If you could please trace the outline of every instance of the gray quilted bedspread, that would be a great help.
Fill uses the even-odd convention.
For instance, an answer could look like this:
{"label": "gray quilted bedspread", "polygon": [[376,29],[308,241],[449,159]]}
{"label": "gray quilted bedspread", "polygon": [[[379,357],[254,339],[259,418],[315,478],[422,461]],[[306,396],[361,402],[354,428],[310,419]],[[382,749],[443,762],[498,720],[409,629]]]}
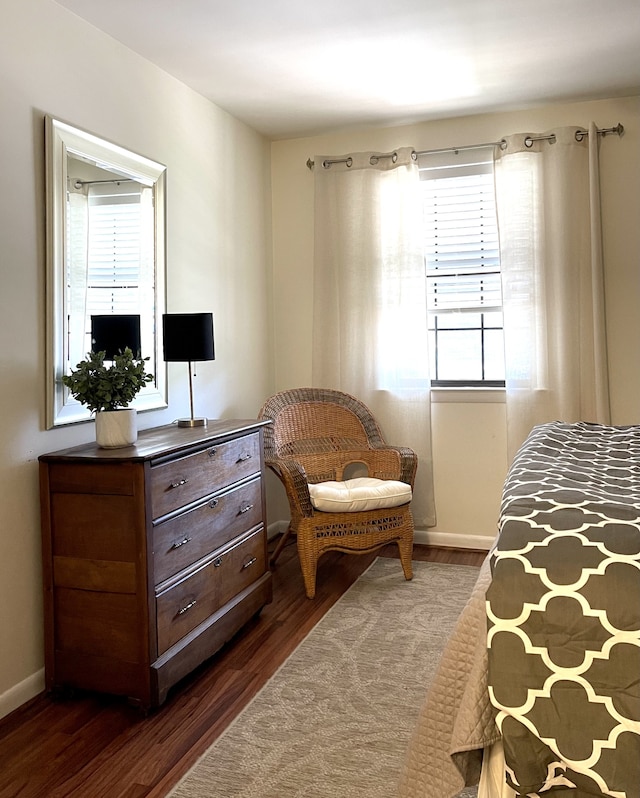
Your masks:
{"label": "gray quilted bedspread", "polygon": [[618,427],[554,422],[536,427],[516,456],[505,484],[497,543],[491,561],[493,577],[487,592],[489,692],[504,743],[507,781],[520,795],[597,796],[640,797],[640,427]]}
{"label": "gray quilted bedspread", "polygon": [[437,671],[430,686],[407,751],[399,785],[399,798],[454,798],[464,787],[477,784],[480,776],[483,749],[499,739],[493,708],[489,700],[487,680],[487,664],[485,596],[490,579],[490,564],[488,556],[481,569],[474,589],[443,652]]}

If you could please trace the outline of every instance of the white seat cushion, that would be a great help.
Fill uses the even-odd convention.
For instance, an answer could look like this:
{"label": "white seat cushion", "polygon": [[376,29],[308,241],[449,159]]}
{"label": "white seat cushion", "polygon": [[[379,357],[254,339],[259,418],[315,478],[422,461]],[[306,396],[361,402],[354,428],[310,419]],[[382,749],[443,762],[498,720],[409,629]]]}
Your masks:
{"label": "white seat cushion", "polygon": [[367,477],[361,477],[339,482],[335,480],[308,485],[312,504],[315,509],[326,512],[354,512],[396,507],[410,502],[412,497],[411,485],[395,480],[383,480]]}

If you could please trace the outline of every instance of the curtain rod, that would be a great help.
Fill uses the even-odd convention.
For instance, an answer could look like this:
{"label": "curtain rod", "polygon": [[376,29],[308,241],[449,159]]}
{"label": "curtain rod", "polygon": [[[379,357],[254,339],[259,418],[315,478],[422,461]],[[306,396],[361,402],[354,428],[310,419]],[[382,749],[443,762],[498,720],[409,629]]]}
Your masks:
{"label": "curtain rod", "polygon": [[140,182],[136,180],[131,178],[121,178],[117,179],[89,180],[75,179],[74,184],[74,188],[79,189],[84,185],[103,184],[113,183],[118,184],[126,182]]}
{"label": "curtain rod", "polygon": [[[419,156],[449,152],[454,152],[500,146],[504,149],[505,139],[499,141],[477,144],[418,151],[414,151],[412,155],[414,160]],[[623,124],[619,123],[615,126],[601,129],[597,129],[597,134],[604,136],[611,134],[622,136],[624,132]],[[352,157],[337,159],[325,159],[322,164],[323,168],[329,168],[335,164],[346,164],[349,168],[352,163]],[[555,133],[550,135],[534,137],[528,136],[525,140],[525,146],[530,147],[534,141],[547,140],[555,141]],[[396,152],[371,156],[371,164],[377,163],[380,158],[392,158],[397,157]],[[578,129],[575,133],[576,141],[581,142],[588,134],[588,130]],[[315,165],[313,159],[309,158],[305,164],[311,171]]]}

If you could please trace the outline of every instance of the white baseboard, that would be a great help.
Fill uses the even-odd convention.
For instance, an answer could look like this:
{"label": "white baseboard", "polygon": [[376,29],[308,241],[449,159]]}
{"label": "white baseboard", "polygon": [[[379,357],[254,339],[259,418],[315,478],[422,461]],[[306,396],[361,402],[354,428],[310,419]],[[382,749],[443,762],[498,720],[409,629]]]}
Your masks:
{"label": "white baseboard", "polygon": [[25,679],[0,695],[0,718],[4,717],[9,714],[20,706],[44,691],[45,687],[45,673],[43,668]]}
{"label": "white baseboard", "polygon": [[288,526],[288,522],[284,521],[277,521],[268,525],[267,532],[267,537],[269,541],[274,537],[280,534],[284,534]]}
{"label": "white baseboard", "polygon": [[415,544],[428,545],[442,547],[466,549],[475,549],[489,551],[494,542],[494,538],[488,536],[470,535],[432,531],[428,529],[416,529],[414,535],[414,540]]}
{"label": "white baseboard", "polygon": [[[494,538],[486,536],[466,535],[432,531],[428,529],[419,530],[415,530],[414,541],[417,544],[443,547],[467,549],[489,550],[493,544]],[[286,521],[278,521],[269,525],[267,530],[268,540],[286,531],[288,524]]]}

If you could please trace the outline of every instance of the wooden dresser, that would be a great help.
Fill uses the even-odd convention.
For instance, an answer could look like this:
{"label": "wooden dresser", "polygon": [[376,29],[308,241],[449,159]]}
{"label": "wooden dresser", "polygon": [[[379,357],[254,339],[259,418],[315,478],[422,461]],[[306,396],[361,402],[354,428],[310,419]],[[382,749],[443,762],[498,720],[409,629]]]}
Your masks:
{"label": "wooden dresser", "polygon": [[215,652],[273,597],[266,550],[266,537],[262,422],[248,420],[210,421],[207,427],[179,428],[173,424],[141,432],[135,446],[109,450],[90,444],[40,456],[40,468],[45,624],[45,668],[47,689],[78,688],[124,695],[144,709],[162,704],[169,688]]}

